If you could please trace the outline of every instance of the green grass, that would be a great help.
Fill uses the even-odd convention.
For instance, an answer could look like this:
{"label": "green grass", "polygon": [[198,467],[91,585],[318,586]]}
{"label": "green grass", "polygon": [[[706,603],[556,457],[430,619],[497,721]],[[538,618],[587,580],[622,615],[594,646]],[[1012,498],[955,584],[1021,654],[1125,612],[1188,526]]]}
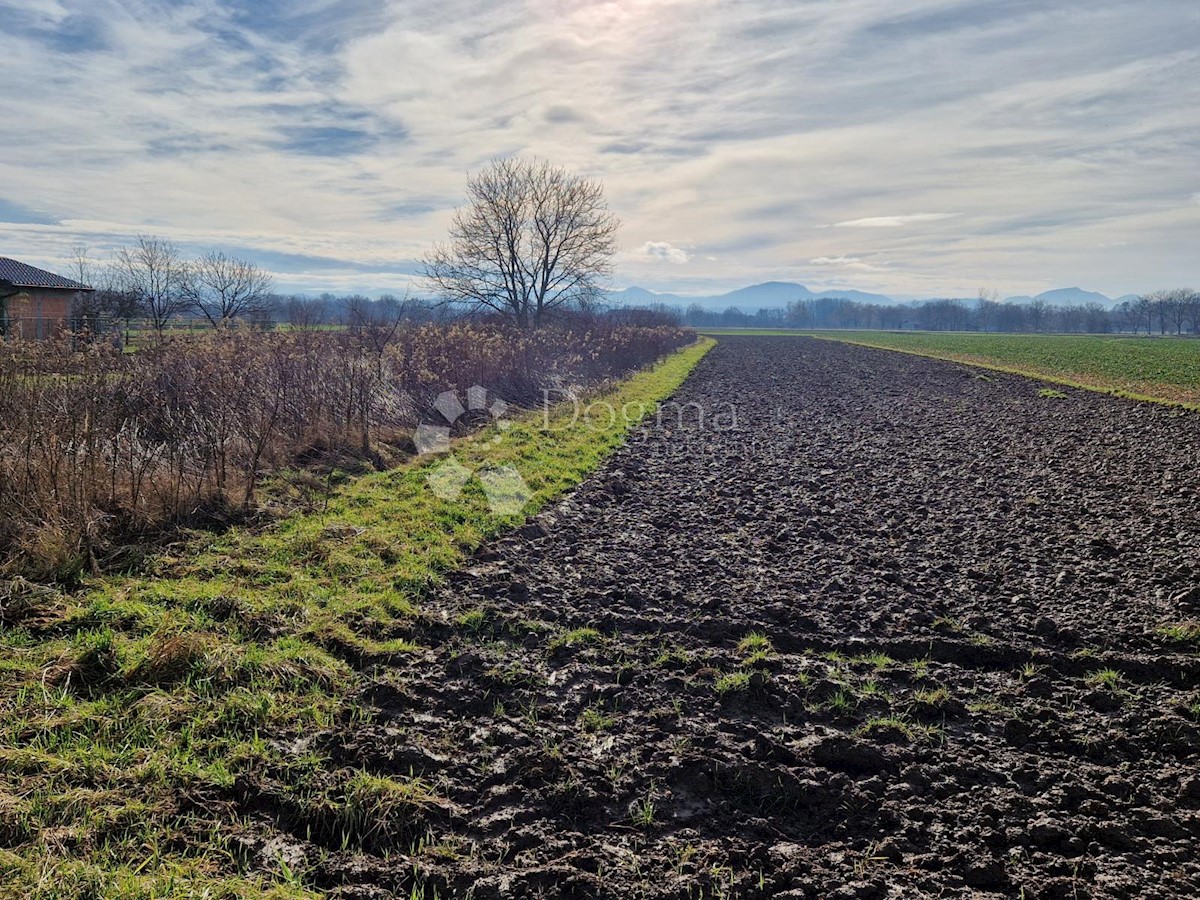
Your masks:
{"label": "green grass", "polygon": [[599,643],[603,640],[603,636],[598,630],[588,627],[567,631],[555,637],[548,643],[547,648],[552,651],[576,648],[593,644]]}
{"label": "green grass", "polygon": [[630,808],[630,819],[634,826],[642,828],[650,828],[656,823],[656,809],[652,795],[649,791],[645,797],[635,801]]}
{"label": "green grass", "polygon": [[765,635],[759,632],[752,632],[738,642],[738,649],[740,653],[747,654],[758,652],[771,652],[773,649],[770,639]]}
{"label": "green grass", "polygon": [[718,695],[725,695],[745,691],[751,686],[751,673],[744,671],[739,671],[720,675],[715,679],[714,687]]}
{"label": "green grass", "polygon": [[1111,690],[1117,690],[1123,683],[1123,679],[1120,673],[1113,669],[1110,668],[1097,671],[1088,676],[1086,680],[1089,685],[1100,688],[1105,688]]}
{"label": "green grass", "polygon": [[1200,409],[1200,342],[1190,338],[1094,335],[1048,335],[861,331],[808,332],[811,336],[962,362],[1006,372],[1027,375],[1059,384],[1104,392],[1135,399],[1177,404]]}
{"label": "green grass", "polygon": [[1179,643],[1200,645],[1200,621],[1192,620],[1164,625],[1157,629],[1158,633],[1169,640]]}
{"label": "green grass", "polygon": [[[427,784],[339,767],[317,753],[288,753],[293,738],[331,728],[353,728],[371,717],[355,690],[386,673],[388,665],[421,650],[422,593],[484,540],[523,521],[523,516],[494,516],[476,479],[457,501],[440,500],[427,486],[426,476],[439,459],[421,458],[396,469],[344,480],[321,512],[287,518],[264,530],[202,536],[151,564],[146,574],[98,579],[74,594],[33,591],[19,603],[6,603],[0,638],[0,877],[8,895],[40,900],[54,898],[309,897],[305,874],[281,863],[273,874],[246,870],[235,842],[246,826],[228,801],[247,779],[313,824],[314,836],[336,851],[420,836],[423,810],[442,801]],[[577,420],[565,409],[546,426],[539,413],[462,439],[453,452],[466,467],[514,466],[532,490],[531,513],[578,483],[621,443],[633,423]],[[707,339],[613,386],[599,399],[630,409],[668,398],[713,344]],[[489,616],[472,609],[455,623],[463,636],[476,641]],[[594,640],[586,629],[553,639],[567,646]]]}
{"label": "green grass", "polygon": [[854,657],[849,661],[853,664],[861,664],[869,666],[876,671],[880,671],[895,664],[895,660],[883,652],[873,652],[875,653],[864,654]]}
{"label": "green grass", "polygon": [[739,642],[737,648],[739,653],[743,654],[741,665],[747,668],[769,664],[775,657],[773,644],[766,635],[758,632],[752,632]]}
{"label": "green grass", "polygon": [[616,721],[615,717],[605,713],[600,707],[592,706],[585,709],[579,717],[579,723],[584,732],[595,733],[612,728]]}

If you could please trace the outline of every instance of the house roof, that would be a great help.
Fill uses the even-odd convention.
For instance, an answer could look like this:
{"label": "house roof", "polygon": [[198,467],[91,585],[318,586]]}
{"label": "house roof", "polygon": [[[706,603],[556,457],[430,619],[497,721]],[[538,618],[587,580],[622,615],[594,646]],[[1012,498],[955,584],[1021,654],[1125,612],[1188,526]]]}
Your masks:
{"label": "house roof", "polygon": [[78,282],[9,258],[0,257],[0,282],[6,282],[20,288],[48,288],[78,291],[92,291],[91,287]]}

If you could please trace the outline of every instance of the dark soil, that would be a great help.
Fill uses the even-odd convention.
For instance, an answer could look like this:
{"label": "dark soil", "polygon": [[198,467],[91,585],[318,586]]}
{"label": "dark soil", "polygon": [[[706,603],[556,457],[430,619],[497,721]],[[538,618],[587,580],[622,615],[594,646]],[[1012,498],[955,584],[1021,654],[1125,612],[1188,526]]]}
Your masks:
{"label": "dark soil", "polygon": [[725,337],[678,394],[677,403],[698,405],[639,433],[587,485],[516,533],[486,547],[425,604],[432,616],[416,639],[433,649],[381,679],[369,692],[373,722],[305,739],[295,751],[327,753],[342,765],[400,777],[419,776],[439,799],[416,802],[343,841],[281,815],[288,851],[315,865],[320,885],[342,897],[426,896],[521,897],[1200,897],[1200,662],[1197,643],[1159,630],[1200,616],[1200,416],[1074,390],[1065,399],[1040,397],[1037,382],[899,354],[801,338]]}

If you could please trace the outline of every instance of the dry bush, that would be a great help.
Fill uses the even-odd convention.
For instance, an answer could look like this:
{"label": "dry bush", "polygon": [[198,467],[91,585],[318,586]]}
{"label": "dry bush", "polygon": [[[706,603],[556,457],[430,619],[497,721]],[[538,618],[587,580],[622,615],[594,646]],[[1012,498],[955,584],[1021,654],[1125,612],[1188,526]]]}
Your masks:
{"label": "dry bush", "polygon": [[583,318],[533,332],[509,330],[495,323],[461,321],[448,324],[381,323],[348,331],[299,331],[281,334],[232,329],[182,338],[128,354],[108,346],[42,342],[0,342],[0,570],[67,582],[100,567],[113,548],[175,525],[229,521],[251,509],[263,474],[329,454],[355,454],[369,460],[382,442],[402,442],[439,392],[479,384],[513,404],[534,404],[546,388],[594,384],[648,363],[689,341],[688,333],[673,327],[640,327]]}

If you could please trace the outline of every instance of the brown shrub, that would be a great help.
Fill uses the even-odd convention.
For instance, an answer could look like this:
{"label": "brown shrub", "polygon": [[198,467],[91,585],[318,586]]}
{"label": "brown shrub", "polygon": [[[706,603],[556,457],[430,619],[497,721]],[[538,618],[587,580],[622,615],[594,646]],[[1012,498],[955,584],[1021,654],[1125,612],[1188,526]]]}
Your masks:
{"label": "brown shrub", "polygon": [[233,329],[185,337],[127,354],[109,346],[13,341],[0,344],[0,569],[63,582],[103,567],[116,546],[173,525],[228,522],[252,509],[263,474],[308,460],[354,454],[364,460],[386,461],[391,455],[376,454],[381,443],[403,448],[416,422],[440,392],[482,385],[511,404],[534,405],[545,389],[592,385],[649,363],[692,339],[674,327],[642,327],[584,318],[551,328],[518,332],[494,323],[406,324],[385,329],[270,333]]}

